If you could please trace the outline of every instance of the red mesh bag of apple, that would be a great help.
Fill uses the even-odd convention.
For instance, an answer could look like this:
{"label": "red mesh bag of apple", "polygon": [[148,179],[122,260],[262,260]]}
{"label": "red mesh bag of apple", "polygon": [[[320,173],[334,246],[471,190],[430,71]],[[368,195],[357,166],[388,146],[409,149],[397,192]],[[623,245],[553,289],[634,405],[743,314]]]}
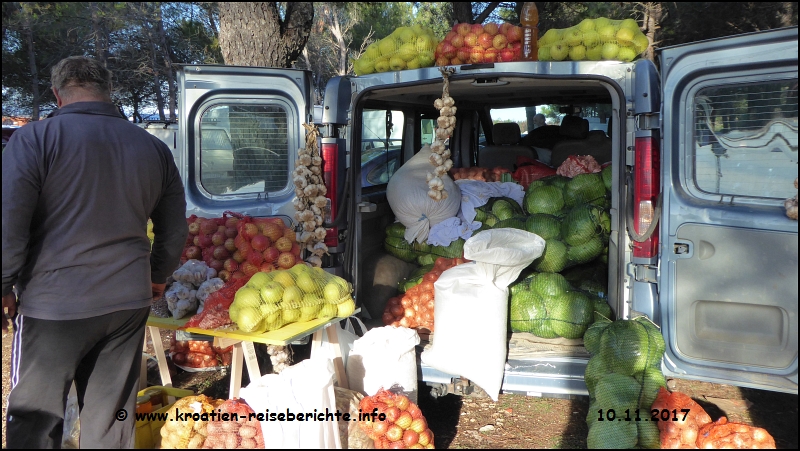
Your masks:
{"label": "red mesh bag of apple", "polygon": [[238,233],[237,224],[241,215],[226,211],[221,218],[204,218],[193,215],[186,219],[189,225],[189,233],[182,256],[182,263],[190,259],[195,259],[203,261],[217,272],[223,280],[227,281],[230,277],[230,271],[225,271],[225,261],[230,259],[232,253],[235,249],[234,240]]}
{"label": "red mesh bag of apple", "polygon": [[238,398],[233,398],[222,403],[217,409],[215,418],[209,421],[206,428],[207,436],[203,445],[203,449],[259,449],[264,448],[264,436],[259,421],[250,415],[256,412],[244,401]]}
{"label": "red mesh bag of apple", "polygon": [[229,315],[229,309],[234,299],[237,290],[243,286],[249,281],[249,277],[242,277],[228,281],[220,290],[211,294],[205,301],[204,310],[200,313],[193,316],[185,323],[182,329],[193,327],[211,330],[228,325],[233,324]]}
{"label": "red mesh bag of apple", "polygon": [[237,225],[239,234],[234,243],[236,250],[231,258],[237,263],[236,271],[232,272],[232,277],[251,276],[257,272],[269,272],[276,269],[286,269],[290,268],[300,261],[300,247],[296,240],[296,235],[293,229],[285,225],[281,218],[261,218],[243,217]]}
{"label": "red mesh bag of apple", "polygon": [[[402,394],[397,394],[381,388],[375,395],[364,397],[358,405],[363,417],[359,419],[359,425],[362,429],[373,441],[376,449],[385,449],[422,448],[434,449],[434,440],[433,433],[428,427],[427,422],[418,406]],[[376,414],[373,419],[372,412]]]}
{"label": "red mesh bag of apple", "polygon": [[456,24],[452,29],[438,45],[435,52],[436,64],[440,66],[470,64],[519,61],[521,57],[521,51],[522,31],[521,27],[508,23],[499,24],[490,22],[486,24]]}

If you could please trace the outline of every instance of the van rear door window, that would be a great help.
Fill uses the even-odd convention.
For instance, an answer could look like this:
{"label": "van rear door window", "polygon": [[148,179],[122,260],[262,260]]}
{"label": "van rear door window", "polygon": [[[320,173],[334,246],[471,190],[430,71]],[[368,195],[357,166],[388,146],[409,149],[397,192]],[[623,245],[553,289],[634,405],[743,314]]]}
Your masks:
{"label": "van rear door window", "polygon": [[401,160],[402,141],[404,121],[404,115],[401,111],[365,109],[363,115],[361,142],[361,181],[362,187],[367,187],[386,184],[400,166]]}
{"label": "van rear door window", "polygon": [[221,195],[277,192],[285,189],[289,181],[289,157],[287,126],[288,113],[281,105],[233,105],[217,104],[207,109],[202,115],[200,123],[200,183],[207,192],[213,195]]}
{"label": "van rear door window", "polygon": [[793,181],[797,177],[798,125],[798,85],[797,78],[778,81],[728,84],[721,86],[709,86],[698,90],[694,97],[694,142],[693,148],[694,184],[703,193],[742,197],[784,199],[796,195]]}

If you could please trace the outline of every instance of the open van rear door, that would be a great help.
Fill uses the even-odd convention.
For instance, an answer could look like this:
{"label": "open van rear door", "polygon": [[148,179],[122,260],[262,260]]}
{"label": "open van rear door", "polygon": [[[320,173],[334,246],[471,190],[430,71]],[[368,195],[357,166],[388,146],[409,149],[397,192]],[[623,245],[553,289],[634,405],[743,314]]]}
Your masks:
{"label": "open van rear door", "polygon": [[305,144],[304,123],[312,123],[312,107],[309,103],[312,81],[310,71],[291,69],[191,65],[180,68],[178,76],[180,91],[179,124],[183,161],[181,173],[186,188],[187,214],[208,217],[220,217],[226,209],[254,216],[284,216],[287,223],[291,223],[294,210],[291,203],[295,193],[292,177],[297,149]]}
{"label": "open van rear door", "polygon": [[659,285],[661,321],[667,348],[663,362],[666,375],[790,393],[798,392],[798,222],[785,216],[784,200],[797,194],[798,108],[798,28],[794,27],[666,48],[660,52],[663,98],[661,117],[663,135],[661,168],[663,204],[660,229]]}

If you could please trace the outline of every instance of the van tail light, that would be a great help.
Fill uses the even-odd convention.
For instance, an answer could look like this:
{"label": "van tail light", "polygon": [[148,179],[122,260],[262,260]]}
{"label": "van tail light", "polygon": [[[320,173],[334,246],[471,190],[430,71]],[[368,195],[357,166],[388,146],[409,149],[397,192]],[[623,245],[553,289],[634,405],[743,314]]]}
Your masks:
{"label": "van tail light", "polygon": [[[338,178],[336,172],[339,165],[339,152],[337,143],[322,143],[321,148],[323,163],[323,178],[327,191],[326,196],[329,200],[326,216],[324,219],[326,223],[331,223],[336,218],[337,212],[337,204]],[[330,228],[327,231],[324,243],[330,248],[337,247],[339,243],[338,236],[338,228]]]}
{"label": "van tail light", "polygon": [[[635,139],[635,156],[633,210],[633,226],[637,234],[644,234],[660,214],[657,207],[660,188],[660,153],[657,141],[652,137],[640,137]],[[658,224],[653,231],[647,239],[641,242],[633,241],[633,257],[644,258],[652,258],[658,255],[659,235]]]}

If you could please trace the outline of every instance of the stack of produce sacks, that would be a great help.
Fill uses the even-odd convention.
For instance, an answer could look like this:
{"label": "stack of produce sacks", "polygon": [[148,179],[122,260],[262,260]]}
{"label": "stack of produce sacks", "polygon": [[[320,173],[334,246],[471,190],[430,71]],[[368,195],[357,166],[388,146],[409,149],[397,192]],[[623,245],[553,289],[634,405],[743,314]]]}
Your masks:
{"label": "stack of produce sacks", "polygon": [[[587,442],[588,448],[660,448],[659,429],[656,421],[650,421],[650,410],[661,388],[667,385],[660,368],[665,346],[660,330],[647,318],[642,316],[629,320],[618,320],[613,322],[601,319],[590,326],[584,336],[584,344],[591,357],[585,371],[585,380],[590,397],[590,405],[586,420],[589,427]],[[635,421],[637,413],[642,420]]]}
{"label": "stack of produce sacks", "polygon": [[588,60],[592,61],[607,60],[632,61],[649,47],[649,40],[641,31],[638,24],[634,19],[614,20],[601,17],[596,19],[585,19],[577,25],[566,29],[550,29],[538,39],[538,61],[559,61],[566,60],[577,61]]}
{"label": "stack of produce sacks", "polygon": [[343,279],[328,273],[319,268],[312,268],[302,262],[289,269],[255,273],[245,285],[237,291],[229,310],[230,318],[242,331],[260,333],[275,330],[294,322],[304,322],[318,319],[351,316],[355,309],[355,304],[351,295],[352,287]]}
{"label": "stack of produce sacks", "polygon": [[[160,430],[161,440],[160,449],[199,449],[203,447],[208,434],[207,428],[209,421],[203,418],[209,418],[208,414],[216,411],[223,401],[211,398],[204,395],[182,397],[166,412],[167,418]],[[195,421],[193,416],[185,417],[186,413],[199,414],[205,417]]]}
{"label": "stack of produce sacks", "polygon": [[375,43],[369,45],[359,59],[353,61],[355,75],[367,75],[373,73],[430,67],[434,65],[434,53],[438,40],[430,29],[415,25],[411,27],[402,26],[396,29],[388,36]]}
{"label": "stack of produce sacks", "polygon": [[574,289],[561,274],[549,273],[534,273],[511,285],[510,309],[509,313],[510,325],[513,332],[527,332],[542,338],[561,338],[575,339],[582,338],[587,329],[594,321],[611,318],[612,312],[606,301],[590,293]]}
{"label": "stack of produce sacks", "polygon": [[[376,449],[394,449],[417,448],[435,449],[433,433],[428,427],[427,422],[419,407],[404,395],[390,392],[382,389],[372,396],[366,396],[360,401],[359,409],[364,415],[365,419],[360,419],[359,426],[374,442]],[[377,408],[377,417],[373,419],[371,415]]]}
{"label": "stack of produce sacks", "polygon": [[389,225],[385,230],[386,237],[384,241],[384,248],[389,254],[407,262],[414,262],[422,266],[431,265],[435,263],[436,259],[441,257],[448,258],[457,258],[463,256],[464,239],[459,239],[455,240],[447,246],[438,246],[430,245],[425,242],[418,242],[410,243],[404,238],[406,229],[401,222],[396,222]]}

